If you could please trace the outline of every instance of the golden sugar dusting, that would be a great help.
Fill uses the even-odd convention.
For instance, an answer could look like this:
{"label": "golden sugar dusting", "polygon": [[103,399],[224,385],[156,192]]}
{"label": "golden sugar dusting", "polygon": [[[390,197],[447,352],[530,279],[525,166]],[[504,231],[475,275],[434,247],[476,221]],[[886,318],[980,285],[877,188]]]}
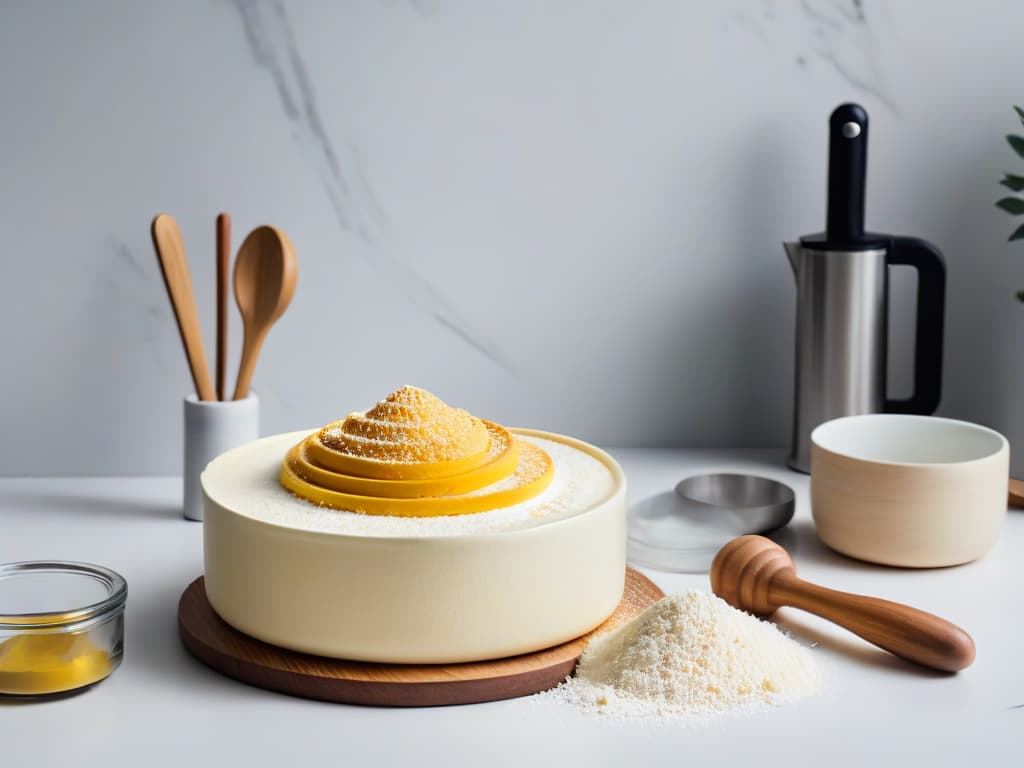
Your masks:
{"label": "golden sugar dusting", "polygon": [[354,413],[340,421],[333,422],[292,448],[281,466],[280,481],[291,492],[314,503],[339,509],[387,515],[418,517],[469,514],[516,504],[539,495],[552,481],[554,469],[549,455],[534,445],[513,439],[503,427],[480,419],[461,409],[450,407],[431,393],[408,385],[392,393],[364,413]]}
{"label": "golden sugar dusting", "polygon": [[416,387],[406,386],[389,395],[365,413],[352,413],[342,421],[330,424],[321,431],[320,440],[328,448],[350,456],[399,463],[428,463],[466,459],[487,451],[490,439],[484,422],[462,409],[450,407],[434,395]]}

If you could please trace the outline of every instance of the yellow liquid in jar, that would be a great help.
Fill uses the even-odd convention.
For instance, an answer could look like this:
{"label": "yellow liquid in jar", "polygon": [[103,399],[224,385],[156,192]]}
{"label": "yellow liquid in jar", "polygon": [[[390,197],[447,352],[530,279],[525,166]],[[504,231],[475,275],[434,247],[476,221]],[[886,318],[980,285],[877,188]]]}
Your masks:
{"label": "yellow liquid in jar", "polygon": [[97,647],[86,632],[48,632],[44,633],[27,633],[11,637],[0,643],[0,694],[15,695],[40,695],[69,691],[98,682],[110,674],[112,665],[108,652]]}

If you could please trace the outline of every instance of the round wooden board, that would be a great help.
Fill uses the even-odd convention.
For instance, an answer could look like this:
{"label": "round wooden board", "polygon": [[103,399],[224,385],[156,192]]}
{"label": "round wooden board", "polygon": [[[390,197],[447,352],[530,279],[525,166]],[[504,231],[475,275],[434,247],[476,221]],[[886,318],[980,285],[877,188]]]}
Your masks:
{"label": "round wooden board", "polygon": [[184,645],[194,656],[217,671],[252,685],[310,699],[378,706],[432,706],[476,703],[524,696],[552,688],[570,675],[590,636],[630,620],[663,596],[663,592],[642,574],[627,568],[623,599],[613,613],[599,628],[577,639],[549,649],[499,660],[442,665],[404,665],[356,662],[309,655],[266,644],[232,628],[215,613],[207,600],[202,576],[190,584],[181,597],[178,610],[179,632]]}

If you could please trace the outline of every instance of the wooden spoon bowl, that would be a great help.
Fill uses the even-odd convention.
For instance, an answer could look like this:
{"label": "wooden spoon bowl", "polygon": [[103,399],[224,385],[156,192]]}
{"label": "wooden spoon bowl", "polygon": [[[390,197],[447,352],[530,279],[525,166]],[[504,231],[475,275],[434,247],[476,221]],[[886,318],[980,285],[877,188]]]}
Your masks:
{"label": "wooden spoon bowl", "polygon": [[261,226],[251,232],[240,247],[235,264],[233,281],[236,301],[243,321],[243,349],[233,400],[244,399],[248,394],[251,380],[263,341],[270,329],[288,307],[295,292],[298,271],[296,254],[291,242],[285,233],[271,226]]}

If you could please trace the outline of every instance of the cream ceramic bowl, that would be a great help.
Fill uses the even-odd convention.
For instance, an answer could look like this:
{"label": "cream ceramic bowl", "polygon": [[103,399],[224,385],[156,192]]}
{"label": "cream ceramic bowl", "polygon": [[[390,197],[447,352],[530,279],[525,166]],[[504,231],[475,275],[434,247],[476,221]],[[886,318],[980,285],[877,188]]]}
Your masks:
{"label": "cream ceramic bowl", "polygon": [[219,456],[203,472],[205,588],[212,607],[226,622],[250,636],[281,647],[336,658],[389,663],[447,663],[499,658],[543,649],[576,638],[605,621],[622,598],[625,572],[625,477],[616,462],[604,452],[571,438],[529,430],[512,430],[519,435],[553,441],[586,454],[582,459],[596,461],[607,490],[595,502],[525,527],[495,532],[448,535],[352,535],[268,522],[260,505],[298,505],[300,515],[306,502],[293,498],[277,484],[277,472],[285,452],[309,433],[298,432],[261,439]]}
{"label": "cream ceramic bowl", "polygon": [[956,565],[977,559],[989,550],[998,537],[1007,507],[1009,455],[1008,440],[993,430],[967,422],[918,415],[876,414],[841,418],[822,424],[812,432],[811,494],[814,523],[820,539],[832,549],[855,558],[894,566],[931,567]]}

